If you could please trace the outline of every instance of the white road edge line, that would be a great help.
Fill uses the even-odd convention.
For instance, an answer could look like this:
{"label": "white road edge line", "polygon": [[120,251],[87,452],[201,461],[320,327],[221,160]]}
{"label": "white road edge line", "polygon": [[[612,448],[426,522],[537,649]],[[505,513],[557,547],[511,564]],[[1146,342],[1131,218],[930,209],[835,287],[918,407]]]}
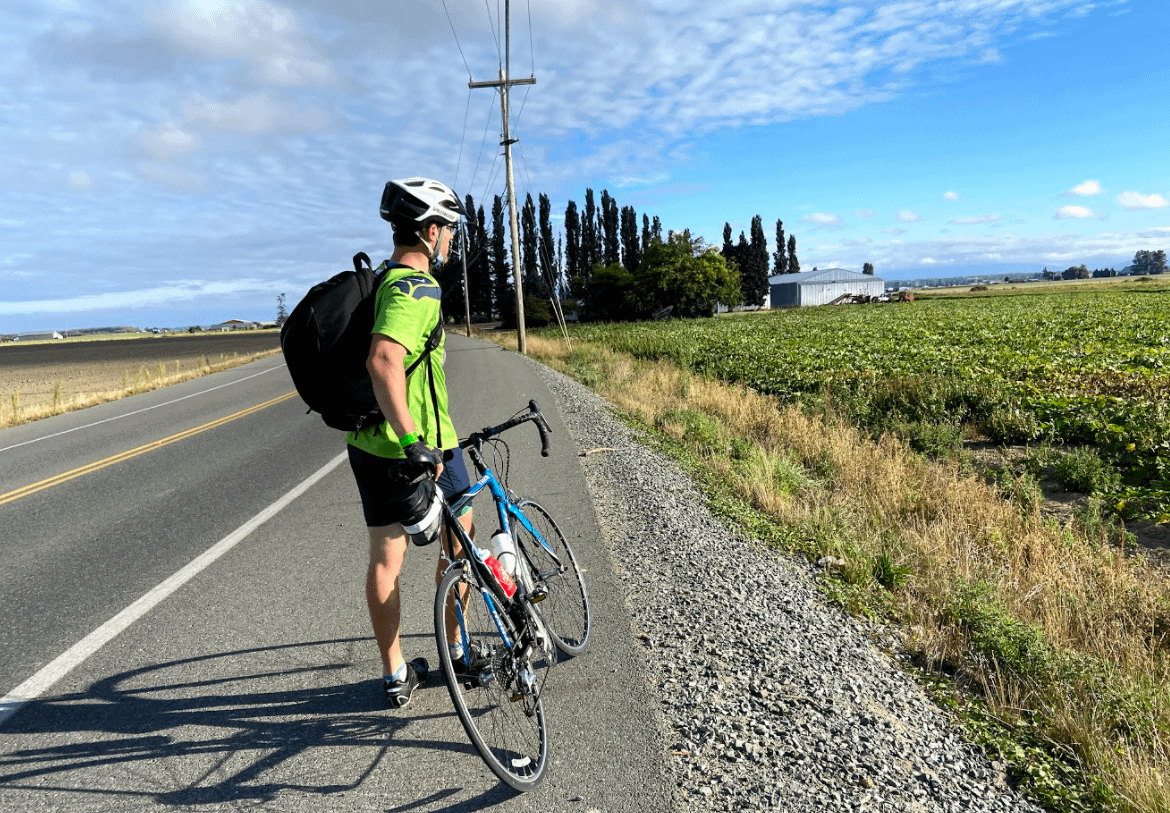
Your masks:
{"label": "white road edge line", "polygon": [[284,363],[248,376],[156,405],[121,414],[86,425],[35,438],[0,449],[0,453],[16,448],[44,440],[61,436],[73,432],[90,428],[109,422],[173,404],[226,387],[233,385],[281,368],[288,365]]}
{"label": "white road edge line", "polygon": [[84,638],[0,700],[0,723],[4,722],[26,704],[38,698],[57,682],[118,635],[227,552],[336,468],[349,454],[344,451],[312,475],[251,519]]}

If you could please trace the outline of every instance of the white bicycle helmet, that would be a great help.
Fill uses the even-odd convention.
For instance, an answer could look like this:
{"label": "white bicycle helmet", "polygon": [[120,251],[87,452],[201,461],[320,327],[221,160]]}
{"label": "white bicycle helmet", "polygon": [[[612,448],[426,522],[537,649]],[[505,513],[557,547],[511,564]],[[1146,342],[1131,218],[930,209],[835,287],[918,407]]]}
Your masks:
{"label": "white bicycle helmet", "polygon": [[394,224],[412,224],[420,228],[431,221],[437,220],[449,225],[455,225],[465,213],[464,208],[454,191],[440,182],[425,178],[409,178],[387,182],[382,198],[380,213],[382,218]]}

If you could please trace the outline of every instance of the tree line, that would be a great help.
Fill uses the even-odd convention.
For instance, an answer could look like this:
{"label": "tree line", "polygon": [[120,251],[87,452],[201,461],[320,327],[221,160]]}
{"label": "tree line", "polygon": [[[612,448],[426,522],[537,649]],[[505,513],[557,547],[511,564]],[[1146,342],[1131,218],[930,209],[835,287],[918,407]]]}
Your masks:
{"label": "tree line", "polygon": [[[563,235],[554,235],[549,196],[527,194],[519,212],[520,273],[525,297],[526,323],[538,326],[552,321],[551,299],[559,301],[566,313],[575,313],[580,319],[612,321],[655,317],[712,315],[719,304],[758,306],[766,301],[770,266],[778,273],[799,273],[795,235],[785,240],[782,221],[776,220],[777,250],[770,261],[761,216],[753,217],[750,242],[741,231],[739,245],[730,245],[731,225],[725,225],[723,252],[685,231],[664,233],[659,217],[637,213],[633,206],[622,206],[604,189],[598,199],[592,188],[586,188],[583,207],[571,199],[565,208]],[[495,194],[489,215],[469,194],[465,197],[466,225],[467,304],[474,321],[500,319],[506,324],[515,324],[515,300],[504,198]],[[444,292],[442,305],[449,316],[464,313],[463,246],[456,244],[447,263],[437,272]]]}
{"label": "tree line", "polygon": [[[1129,267],[1130,274],[1135,276],[1154,275],[1162,274],[1167,272],[1166,252],[1162,250],[1152,251],[1140,250],[1135,253],[1133,261]],[[1115,277],[1123,275],[1112,267],[1096,269],[1090,271],[1086,265],[1082,264],[1078,266],[1071,266],[1062,272],[1050,271],[1046,268],[1042,271],[1042,278],[1046,280],[1064,280]]]}

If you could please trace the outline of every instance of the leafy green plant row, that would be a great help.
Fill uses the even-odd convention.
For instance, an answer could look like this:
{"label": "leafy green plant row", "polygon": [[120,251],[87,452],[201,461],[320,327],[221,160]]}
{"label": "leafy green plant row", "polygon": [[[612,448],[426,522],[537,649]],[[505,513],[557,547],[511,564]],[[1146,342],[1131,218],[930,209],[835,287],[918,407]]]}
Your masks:
{"label": "leafy green plant row", "polygon": [[1126,517],[1170,518],[1170,291],[1073,292],[1040,296],[929,300],[900,305],[798,309],[703,320],[579,326],[576,335],[642,358],[659,358],[793,402],[815,405],[845,417],[874,434],[896,432],[922,451],[938,454],[956,450],[965,438],[984,437],[1002,443],[1059,443],[1092,446],[1115,474],[1097,489],[1115,511]]}

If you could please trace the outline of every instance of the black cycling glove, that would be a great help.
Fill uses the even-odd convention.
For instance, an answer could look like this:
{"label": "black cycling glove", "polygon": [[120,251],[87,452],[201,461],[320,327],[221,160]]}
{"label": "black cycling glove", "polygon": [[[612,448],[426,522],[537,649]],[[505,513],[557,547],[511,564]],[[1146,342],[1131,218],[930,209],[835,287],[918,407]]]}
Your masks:
{"label": "black cycling glove", "polygon": [[414,480],[418,480],[424,477],[433,477],[444,457],[440,449],[428,447],[423,441],[419,440],[411,443],[404,447],[403,451]]}

